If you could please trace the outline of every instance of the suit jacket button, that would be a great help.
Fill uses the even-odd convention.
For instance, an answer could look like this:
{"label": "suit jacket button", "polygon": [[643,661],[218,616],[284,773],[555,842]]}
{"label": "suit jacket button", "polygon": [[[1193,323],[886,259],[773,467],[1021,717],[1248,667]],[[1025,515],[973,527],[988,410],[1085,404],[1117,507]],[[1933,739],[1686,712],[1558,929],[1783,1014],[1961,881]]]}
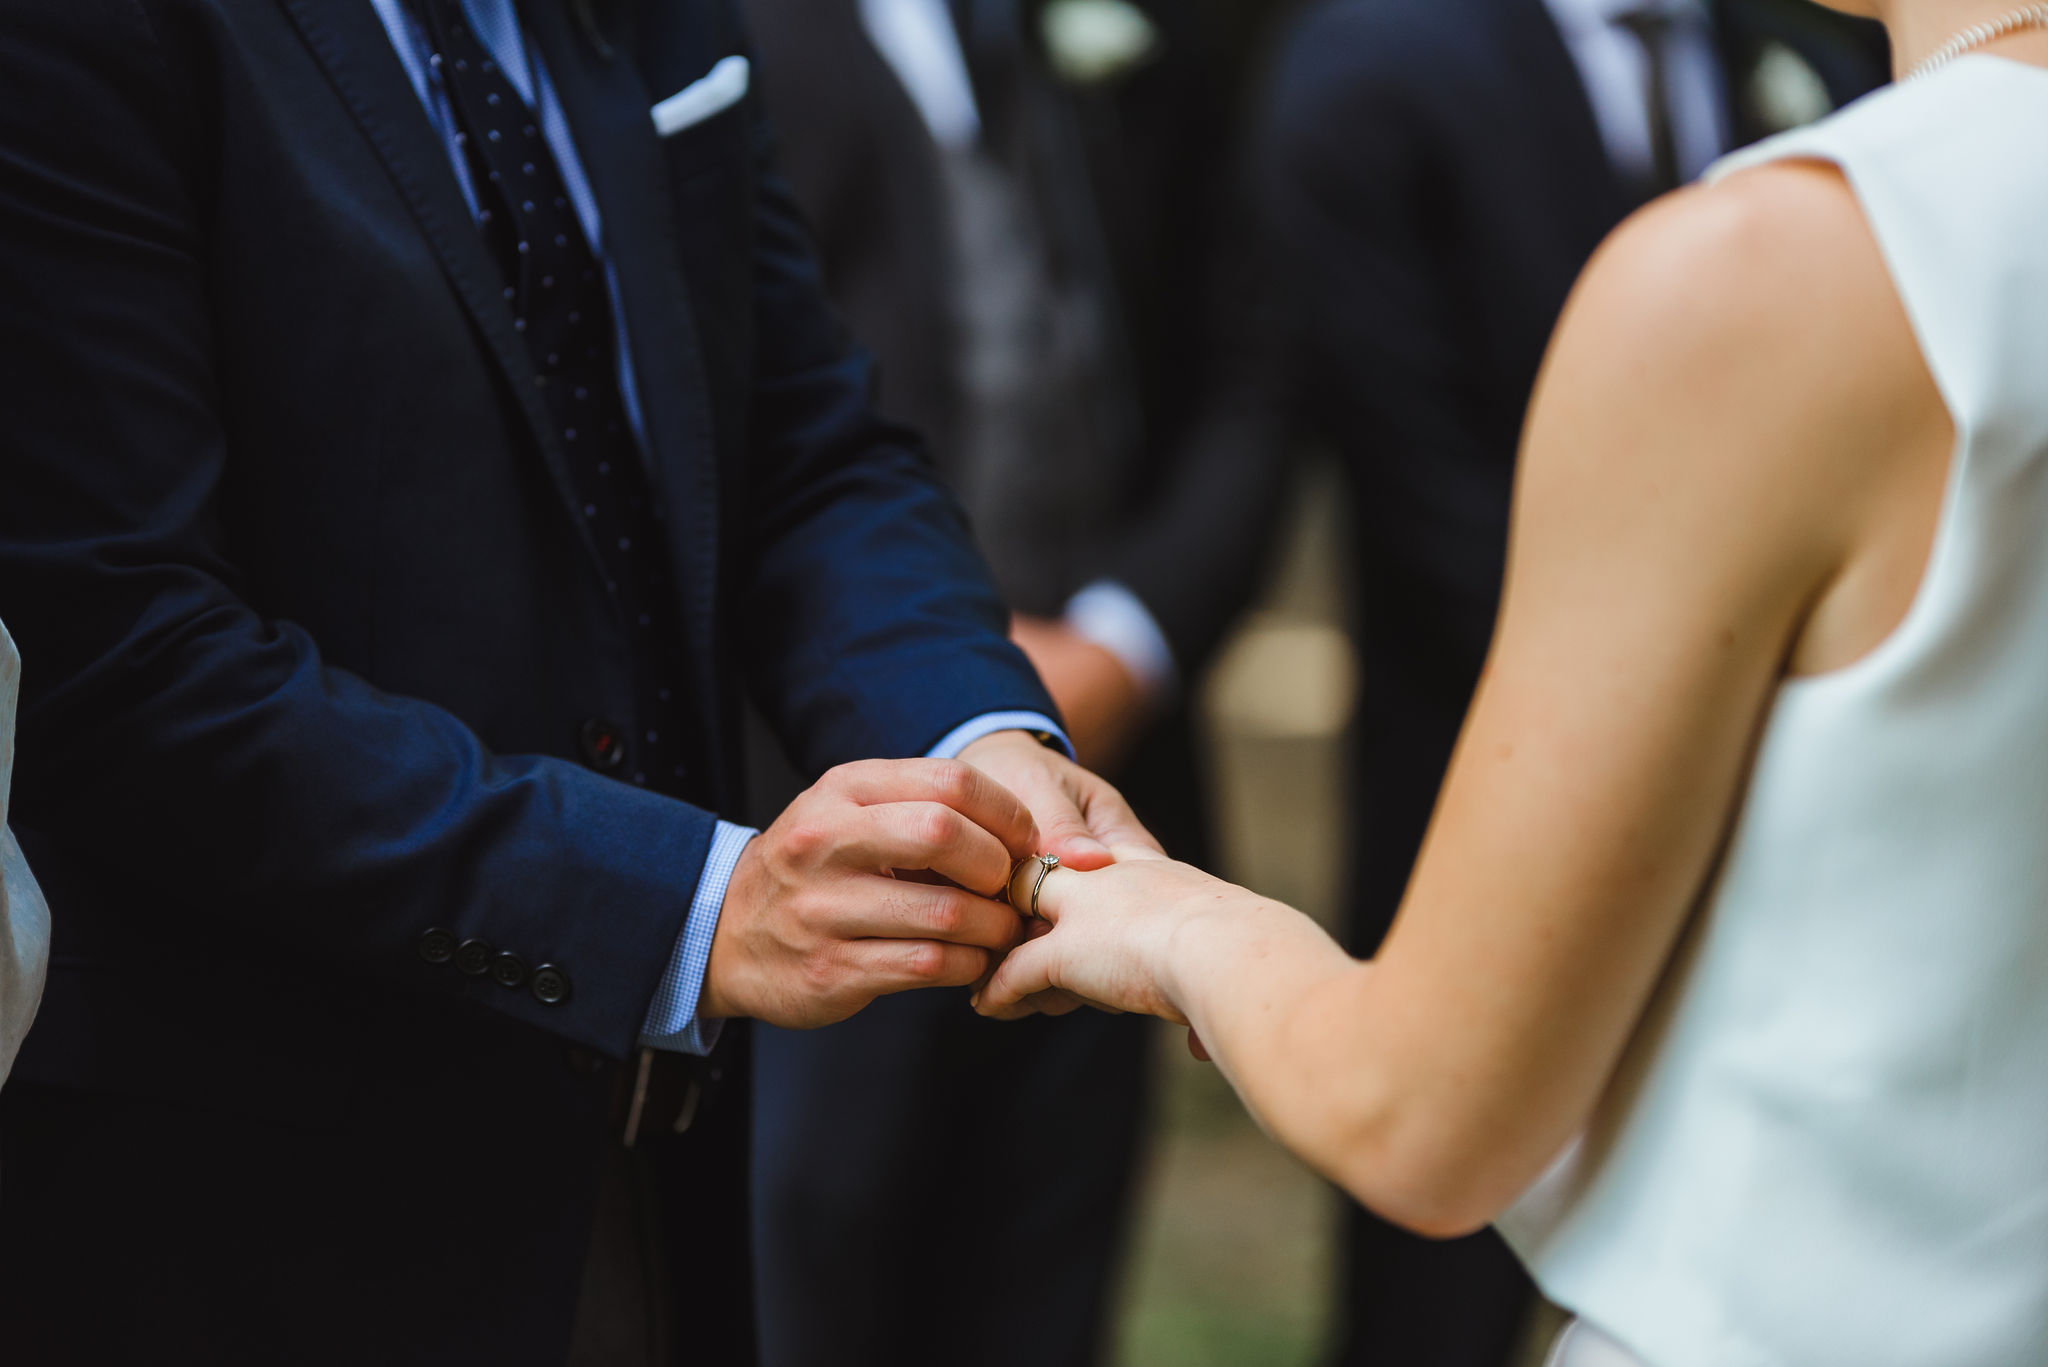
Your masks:
{"label": "suit jacket button", "polygon": [[457,938],[451,931],[441,928],[432,928],[422,934],[415,945],[420,958],[431,964],[445,964],[456,957],[458,946]]}
{"label": "suit jacket button", "polygon": [[497,953],[490,966],[490,974],[494,981],[507,988],[518,988],[526,982],[529,968],[520,957],[508,951]]}
{"label": "suit jacket button", "polygon": [[551,964],[543,964],[534,970],[530,983],[530,989],[535,998],[547,1005],[558,1005],[566,1001],[571,993],[571,983],[565,971]]}
{"label": "suit jacket button", "polygon": [[480,939],[471,939],[462,942],[456,951],[454,960],[457,968],[463,973],[470,976],[481,976],[490,970],[497,952],[494,946]]}
{"label": "suit jacket button", "polygon": [[603,718],[591,718],[582,723],[579,732],[579,752],[584,765],[594,771],[606,774],[616,773],[624,766],[627,756],[627,745],[624,727]]}

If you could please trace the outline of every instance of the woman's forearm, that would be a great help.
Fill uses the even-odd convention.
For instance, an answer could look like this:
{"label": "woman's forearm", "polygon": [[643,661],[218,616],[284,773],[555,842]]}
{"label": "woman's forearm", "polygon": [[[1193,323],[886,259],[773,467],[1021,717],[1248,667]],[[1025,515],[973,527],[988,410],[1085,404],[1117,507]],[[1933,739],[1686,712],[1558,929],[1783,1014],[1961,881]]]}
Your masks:
{"label": "woman's forearm", "polygon": [[1407,1037],[1374,988],[1375,965],[1353,959],[1312,920],[1280,904],[1246,895],[1243,903],[1183,922],[1171,944],[1171,992],[1205,1047],[1264,1129],[1297,1156],[1385,1218],[1432,1236],[1460,1235],[1484,1224],[1494,1212],[1482,1190],[1492,1184],[1466,1161],[1469,1147],[1446,1135],[1428,1062],[1429,1040]]}
{"label": "woman's forearm", "polygon": [[1329,1008],[1337,1000],[1356,1000],[1371,965],[1355,960],[1309,918],[1283,905],[1232,888],[1235,897],[1210,914],[1188,918],[1179,924],[1168,948],[1167,988],[1216,1064],[1267,1132],[1327,1174],[1356,1126],[1357,1092],[1374,1067],[1356,1032]]}

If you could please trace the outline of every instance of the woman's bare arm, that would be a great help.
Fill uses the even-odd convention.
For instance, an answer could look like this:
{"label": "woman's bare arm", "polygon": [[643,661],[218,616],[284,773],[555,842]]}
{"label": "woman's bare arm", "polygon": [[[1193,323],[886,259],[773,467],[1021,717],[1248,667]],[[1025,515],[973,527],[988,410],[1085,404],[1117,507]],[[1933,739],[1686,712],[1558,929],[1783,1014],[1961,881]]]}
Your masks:
{"label": "woman's bare arm", "polygon": [[1776,166],[1670,199],[1627,225],[1590,268],[1559,329],[1526,433],[1503,611],[1492,653],[1404,906],[1378,959],[1357,965],[1299,916],[1177,866],[1137,863],[1048,883],[1059,930],[1012,956],[982,998],[990,1012],[1050,983],[1089,998],[1187,1019],[1273,1134],[1385,1215],[1428,1233],[1457,1234],[1488,1222],[1542,1171],[1589,1115],[1705,882],[1734,812],[1759,727],[1783,674],[1844,665],[1876,645],[1905,614],[1931,542],[1953,432],[1867,227],[1838,173],[1815,166]]}

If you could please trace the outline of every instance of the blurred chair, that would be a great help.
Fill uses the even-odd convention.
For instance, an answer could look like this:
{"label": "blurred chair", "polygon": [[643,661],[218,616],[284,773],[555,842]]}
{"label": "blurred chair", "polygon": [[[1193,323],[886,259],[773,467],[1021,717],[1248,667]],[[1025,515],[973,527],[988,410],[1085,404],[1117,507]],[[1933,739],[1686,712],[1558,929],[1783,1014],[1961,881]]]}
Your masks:
{"label": "blurred chair", "polygon": [[[1258,155],[1275,258],[1282,267],[1302,416],[1336,449],[1349,483],[1357,575],[1354,610],[1362,676],[1353,755],[1352,948],[1371,953],[1397,909],[1488,644],[1501,583],[1518,435],[1542,355],[1571,285],[1596,246],[1629,212],[1741,143],[1816,116],[1880,83],[1886,71],[1882,34],[1793,0],[1325,0],[1298,18],[1276,63]],[[1498,1367],[1509,1355],[1531,1295],[1527,1280],[1494,1234],[1433,1245],[1356,1211],[1346,1236],[1337,1363],[1418,1367]]]}
{"label": "blurred chair", "polygon": [[[1256,334],[1233,319],[1247,292],[1212,273],[1231,229],[1229,53],[1194,0],[1051,0],[746,0],[785,170],[816,231],[829,287],[853,330],[880,357],[883,408],[925,431],[1019,617],[1018,638],[1046,676],[1086,761],[1112,775],[1153,830],[1181,858],[1207,858],[1205,793],[1179,683],[1200,668],[1254,588],[1284,485],[1265,368],[1240,362]],[[1149,1079],[1144,1024],[1089,1012],[1008,1026],[976,1019],[958,991],[884,1000],[846,1024],[804,1035],[761,1029],[755,1037],[755,1231],[764,1359],[770,1367],[933,1362],[1054,1366],[1096,1361],[1127,1221]],[[765,818],[799,782],[758,733],[753,787]]]}

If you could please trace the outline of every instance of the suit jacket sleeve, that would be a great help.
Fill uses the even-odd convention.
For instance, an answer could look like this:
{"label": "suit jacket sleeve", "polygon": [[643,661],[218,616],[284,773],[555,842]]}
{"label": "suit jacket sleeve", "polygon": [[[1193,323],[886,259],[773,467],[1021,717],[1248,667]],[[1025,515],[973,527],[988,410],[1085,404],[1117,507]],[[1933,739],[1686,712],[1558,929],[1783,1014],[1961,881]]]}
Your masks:
{"label": "suit jacket sleeve", "polygon": [[774,139],[764,120],[757,128],[756,364],[739,588],[746,663],[757,700],[801,767],[812,772],[862,757],[923,755],[958,724],[995,711],[1057,712],[1027,661],[1006,639],[1008,614],[974,545],[963,514],[914,433],[880,418],[872,406],[872,362],[852,341],[828,303],[807,227],[775,163]]}
{"label": "suit jacket sleeve", "polygon": [[[265,613],[238,572],[222,515],[237,472],[289,454],[247,449],[225,428],[208,338],[208,277],[233,268],[211,231],[202,101],[138,7],[93,0],[10,6],[0,35],[0,333],[16,340],[0,377],[0,599],[33,667],[25,681],[15,817],[46,840],[147,871],[165,918],[208,916],[321,966],[464,996],[617,1057],[630,1050],[683,921],[713,832],[713,816],[543,757],[493,754],[449,711],[381,690],[326,663],[304,629]],[[421,962],[413,946],[434,925],[567,970],[574,992],[560,1006]]]}

